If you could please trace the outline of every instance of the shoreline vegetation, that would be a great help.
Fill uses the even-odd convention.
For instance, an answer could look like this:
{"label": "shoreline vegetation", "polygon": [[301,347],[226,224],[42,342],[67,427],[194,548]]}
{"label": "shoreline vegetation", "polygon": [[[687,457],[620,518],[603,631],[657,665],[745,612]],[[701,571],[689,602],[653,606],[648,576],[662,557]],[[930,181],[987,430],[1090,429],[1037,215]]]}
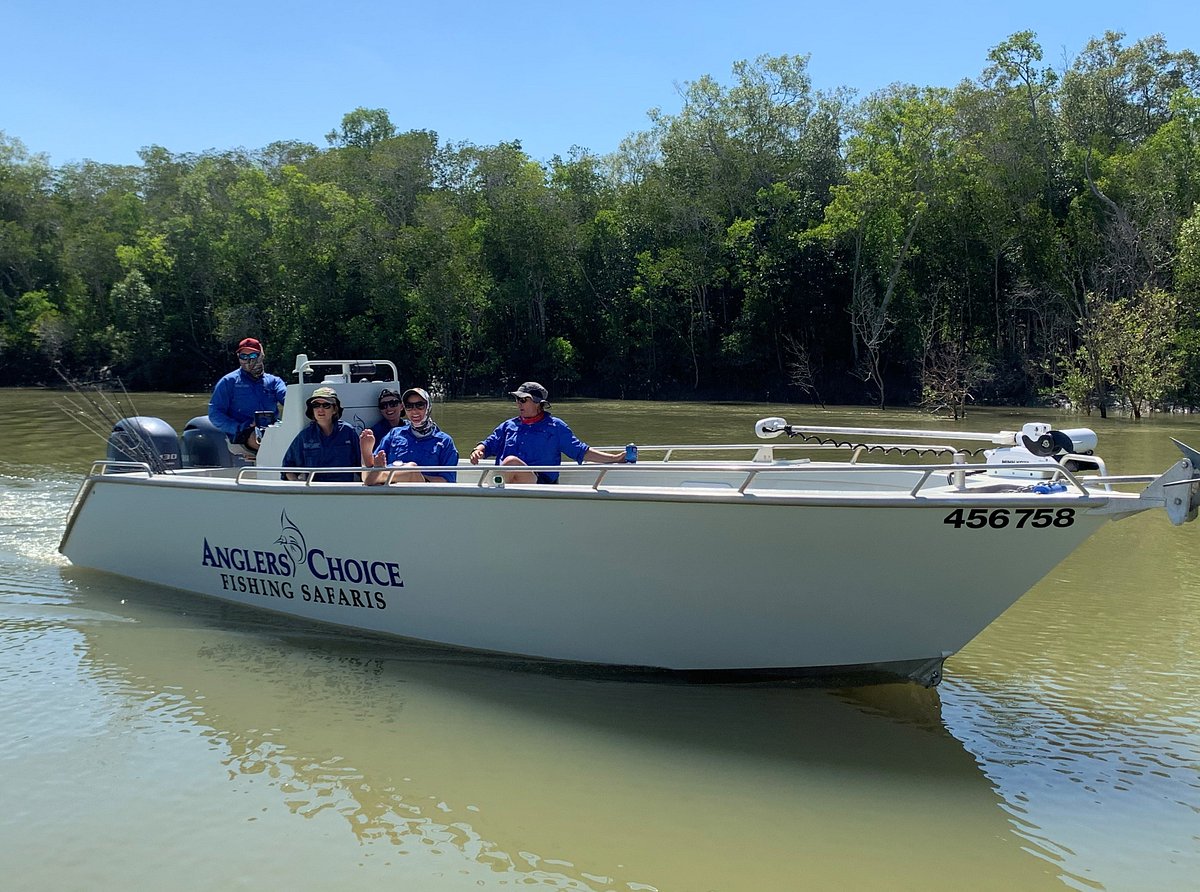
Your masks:
{"label": "shoreline vegetation", "polygon": [[707,76],[681,85],[678,112],[650,111],[649,126],[603,158],[577,147],[542,164],[516,143],[444,145],[431,130],[397,131],[385,109],[355,108],[317,145],[284,140],[261,149],[175,154],[158,145],[143,148],[140,166],[81,162],[55,168],[0,130],[0,370],[9,385],[58,385],[57,369],[76,380],[118,378],[130,390],[203,391],[231,367],[231,348],[243,335],[262,337],[276,373],[295,356],[392,358],[403,381],[440,382],[450,398],[504,392],[519,380],[537,379],[566,396],[914,406],[959,415],[973,403],[1066,406],[1091,413],[1189,410],[1200,403],[1200,58],[1156,35],[1132,41],[1108,31],[1058,71],[1047,65],[1033,31],[1003,39],[954,89],[898,84],[860,98],[852,89],[813,91],[806,56],[765,56],[734,64],[729,85]]}

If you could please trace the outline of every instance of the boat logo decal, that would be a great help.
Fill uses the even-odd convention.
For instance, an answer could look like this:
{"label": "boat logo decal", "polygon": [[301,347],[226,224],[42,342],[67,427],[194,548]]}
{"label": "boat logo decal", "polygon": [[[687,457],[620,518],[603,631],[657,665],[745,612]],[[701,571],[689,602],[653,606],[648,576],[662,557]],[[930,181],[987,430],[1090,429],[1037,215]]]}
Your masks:
{"label": "boat logo decal", "polygon": [[219,571],[220,581],[222,591],[312,602],[350,608],[387,609],[386,589],[401,589],[405,585],[398,562],[367,557],[332,554],[319,547],[310,547],[302,529],[284,510],[280,516],[280,535],[271,543],[278,549],[255,549],[211,543],[207,536],[203,540],[200,566]]}
{"label": "boat logo decal", "polygon": [[284,509],[280,519],[282,531],[280,537],[275,540],[276,544],[282,545],[286,553],[292,558],[293,567],[303,562],[308,552],[304,535],[298,526],[289,518]]}

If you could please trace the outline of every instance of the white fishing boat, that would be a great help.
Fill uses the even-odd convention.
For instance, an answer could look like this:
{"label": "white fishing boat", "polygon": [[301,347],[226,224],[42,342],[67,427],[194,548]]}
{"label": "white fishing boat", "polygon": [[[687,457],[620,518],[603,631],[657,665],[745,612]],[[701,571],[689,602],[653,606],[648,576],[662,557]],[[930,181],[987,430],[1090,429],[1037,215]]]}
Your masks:
{"label": "white fishing boat", "polygon": [[110,444],[110,458],[96,462],[71,506],[60,550],[76,565],[334,626],[530,660],[619,672],[665,672],[700,681],[811,676],[863,681],[901,677],[929,685],[940,681],[943,664],[1103,524],[1158,507],[1176,525],[1195,519],[1200,501],[1200,454],[1180,443],[1183,458],[1160,475],[1113,476],[1095,453],[1095,434],[1085,429],[1062,431],[1037,422],[994,433],[800,426],[773,417],[758,421],[754,443],[641,446],[637,464],[563,466],[559,485],[514,485],[493,465],[460,464],[456,481],[375,486],[321,481],[321,471],[305,471],[298,482],[282,479],[279,465],[288,444],[305,423],[304,400],[323,382],[336,385],[348,421],[367,426],[377,420],[377,394],[397,378],[391,362],[309,359],[300,355],[281,419],[263,431],[256,465],[212,467],[211,434],[197,418],[180,439],[158,419],[125,419]]}

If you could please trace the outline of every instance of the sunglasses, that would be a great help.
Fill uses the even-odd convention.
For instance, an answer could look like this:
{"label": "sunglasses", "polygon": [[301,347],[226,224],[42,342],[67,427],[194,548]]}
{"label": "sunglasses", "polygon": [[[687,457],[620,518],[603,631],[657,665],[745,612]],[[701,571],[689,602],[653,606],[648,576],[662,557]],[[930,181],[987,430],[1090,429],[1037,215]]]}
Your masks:
{"label": "sunglasses", "polygon": [[533,399],[527,396],[525,397],[515,397],[517,404],[524,404],[531,401]]}
{"label": "sunglasses", "polygon": [[398,408],[401,404],[399,400],[387,400],[379,403],[379,409],[391,409]]}
{"label": "sunglasses", "polygon": [[249,353],[241,353],[237,354],[238,359],[244,361],[250,361],[258,359],[260,357],[260,353],[256,352]]}
{"label": "sunglasses", "polygon": [[310,408],[317,410],[319,409],[326,410],[336,409],[336,404],[330,402],[320,401],[316,401],[309,404]]}
{"label": "sunglasses", "polygon": [[415,402],[405,402],[405,409],[424,409],[428,407],[428,403],[424,401],[419,401]]}

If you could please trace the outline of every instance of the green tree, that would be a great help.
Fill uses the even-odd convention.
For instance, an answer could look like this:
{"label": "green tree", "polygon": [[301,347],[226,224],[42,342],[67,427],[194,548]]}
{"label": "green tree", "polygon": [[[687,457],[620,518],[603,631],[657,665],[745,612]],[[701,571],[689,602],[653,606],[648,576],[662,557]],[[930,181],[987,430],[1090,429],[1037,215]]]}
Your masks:
{"label": "green tree", "polygon": [[1164,291],[1144,290],[1131,298],[1122,298],[1098,307],[1096,323],[1091,330],[1104,367],[1117,395],[1127,404],[1135,419],[1140,419],[1144,412],[1161,405],[1168,396],[1179,389],[1182,366],[1178,352],[1177,336],[1178,300]]}
{"label": "green tree", "polygon": [[329,132],[326,136],[327,143],[335,147],[347,147],[368,150],[394,136],[396,131],[388,113],[385,109],[371,109],[359,107],[343,116],[340,128]]}
{"label": "green tree", "polygon": [[897,322],[895,303],[912,296],[908,270],[917,232],[926,214],[944,196],[954,147],[949,91],[895,86],[871,96],[863,106],[855,134],[848,141],[846,184],[833,187],[833,199],[826,210],[827,233],[852,245],[854,270],[849,307],[857,361],[857,374],[875,387],[879,407],[886,405],[885,350]]}
{"label": "green tree", "polygon": [[[405,235],[414,270],[415,284],[407,295],[408,321],[403,341],[420,363],[421,380],[438,379],[448,384],[452,393],[466,393],[471,376],[496,372],[485,342],[485,324],[493,284],[484,262],[481,232],[475,221],[444,196],[430,195],[421,199],[416,212],[416,225]],[[378,305],[381,326],[386,332],[394,313]],[[387,292],[380,296],[389,301]]]}
{"label": "green tree", "polygon": [[496,371],[502,379],[522,369],[544,369],[549,358],[545,346],[562,325],[559,316],[565,294],[573,287],[575,243],[575,225],[560,196],[550,185],[546,170],[526,156],[517,144],[503,144],[493,149],[476,150],[471,185],[476,220],[485,263],[493,283],[492,315],[493,337],[506,346],[504,365]]}

